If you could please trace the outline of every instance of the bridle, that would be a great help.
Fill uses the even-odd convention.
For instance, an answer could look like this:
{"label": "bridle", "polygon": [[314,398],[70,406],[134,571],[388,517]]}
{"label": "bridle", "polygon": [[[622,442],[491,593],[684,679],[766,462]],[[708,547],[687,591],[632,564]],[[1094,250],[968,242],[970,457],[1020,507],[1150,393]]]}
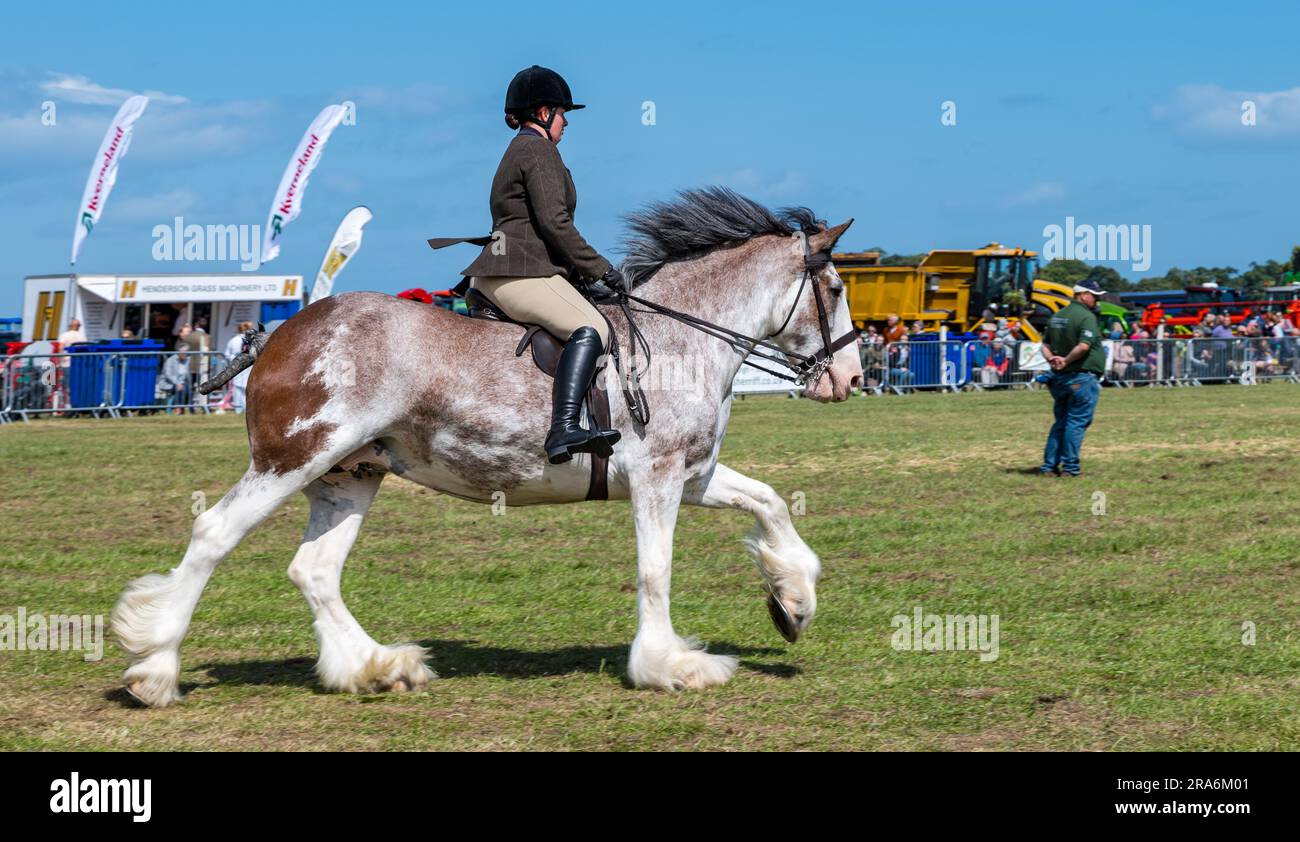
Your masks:
{"label": "bridle", "polygon": [[[811,356],[783,350],[769,339],[757,339],[697,317],[639,297],[625,290],[616,291],[615,296],[628,324],[630,353],[627,373],[625,378],[617,339],[611,342],[610,353],[623,384],[623,392],[633,419],[644,426],[649,422],[649,409],[645,395],[639,384],[639,374],[650,367],[651,352],[648,344],[633,318],[632,312],[652,312],[667,316],[722,341],[743,354],[742,363],[776,377],[801,386],[816,382],[829,368],[837,351],[857,340],[857,332],[850,330],[836,339],[831,338],[830,314],[818,284],[813,279],[812,286],[823,347]],[[778,336],[787,328],[801,300],[807,282],[830,263],[829,251],[810,253],[806,232],[797,232],[804,249],[802,277],[791,308],[780,328],[769,336]],[[749,361],[750,355],[794,370],[794,377]],[[645,360],[644,369],[637,364],[638,345]],[[628,302],[635,302],[648,310],[634,310]]]}

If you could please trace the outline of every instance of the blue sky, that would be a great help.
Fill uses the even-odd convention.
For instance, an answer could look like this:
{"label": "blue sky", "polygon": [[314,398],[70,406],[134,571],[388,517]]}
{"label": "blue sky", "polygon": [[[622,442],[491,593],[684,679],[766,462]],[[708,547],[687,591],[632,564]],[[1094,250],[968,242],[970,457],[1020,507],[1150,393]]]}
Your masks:
{"label": "blue sky", "polygon": [[[1300,80],[1292,40],[1300,15],[1290,3],[1234,4],[1221,13],[1197,4],[754,3],[324,3],[314,4],[10,4],[0,42],[0,315],[19,314],[23,275],[65,272],[77,205],[96,147],[117,105],[132,92],[154,92],[101,221],[84,246],[77,270],[88,273],[238,271],[237,263],[157,263],[151,258],[152,228],[182,214],[188,224],[263,224],[283,167],[306,126],[324,105],[348,99],[357,103],[357,124],[336,131],[306,192],[303,214],[285,233],[282,254],[265,271],[313,276],[333,228],[349,207],[366,203],[375,214],[361,252],[340,278],[338,290],[447,287],[473,256],[472,246],[432,253],[425,237],[487,232],[489,183],[510,134],[500,118],[505,86],[516,70],[535,62],[561,71],[587,109],[576,114],[560,149],[579,186],[578,227],[598,249],[617,256],[624,212],[682,188],[722,182],[770,205],[806,204],[833,222],[857,218],[841,247],[883,246],[897,252],[976,247],[992,240],[1042,249],[1045,224],[1151,224],[1152,274],[1173,266],[1232,265],[1285,256],[1300,237],[1295,205],[1300,127]],[[1240,102],[1257,102],[1258,125],[1240,126]],[[41,125],[41,102],[57,102],[58,125]],[[942,102],[956,103],[957,125],[941,126]],[[642,125],[642,102],[655,102],[656,125]]]}

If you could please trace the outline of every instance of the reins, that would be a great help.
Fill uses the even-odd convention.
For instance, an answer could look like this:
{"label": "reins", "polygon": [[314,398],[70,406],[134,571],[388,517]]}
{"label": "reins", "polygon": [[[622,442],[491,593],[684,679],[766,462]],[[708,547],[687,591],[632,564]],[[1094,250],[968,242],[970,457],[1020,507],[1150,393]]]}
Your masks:
{"label": "reins", "polygon": [[[817,380],[829,367],[835,352],[856,340],[856,332],[851,330],[837,339],[831,340],[829,315],[819,287],[814,280],[812,284],[823,348],[812,356],[784,350],[770,340],[759,339],[635,295],[625,290],[616,291],[614,295],[628,325],[630,353],[627,374],[624,373],[619,345],[607,316],[611,337],[610,354],[623,385],[623,393],[632,419],[643,426],[649,423],[649,406],[639,382],[640,372],[649,370],[652,356],[650,346],[633,318],[633,312],[654,313],[669,317],[725,343],[734,350],[743,352],[742,364],[801,386]],[[799,287],[790,310],[780,328],[771,335],[776,336],[783,332],[791,320],[809,280],[829,263],[829,253],[809,254],[807,238],[803,236],[804,266]],[[795,372],[794,377],[749,361],[751,355],[767,362],[785,365]],[[637,364],[638,344],[645,358],[644,369]],[[633,302],[649,309],[635,310],[628,302]]]}

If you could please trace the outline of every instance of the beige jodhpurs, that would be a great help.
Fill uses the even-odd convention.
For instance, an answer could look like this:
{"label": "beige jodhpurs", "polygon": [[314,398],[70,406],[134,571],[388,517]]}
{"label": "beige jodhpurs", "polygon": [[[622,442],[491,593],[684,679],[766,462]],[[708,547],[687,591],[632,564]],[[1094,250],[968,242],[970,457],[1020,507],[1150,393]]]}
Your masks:
{"label": "beige jodhpurs", "polygon": [[604,346],[608,348],[608,326],[603,316],[563,277],[558,274],[548,277],[473,277],[470,286],[481,292],[515,321],[539,325],[562,342],[567,342],[573,332],[582,326],[590,326],[597,331]]}

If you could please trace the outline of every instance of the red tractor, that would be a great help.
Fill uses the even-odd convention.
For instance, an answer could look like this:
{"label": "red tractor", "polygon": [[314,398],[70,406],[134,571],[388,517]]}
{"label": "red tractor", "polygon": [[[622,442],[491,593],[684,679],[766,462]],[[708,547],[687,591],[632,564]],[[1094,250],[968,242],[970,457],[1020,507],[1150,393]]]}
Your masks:
{"label": "red tractor", "polygon": [[1280,300],[1272,296],[1268,298],[1248,297],[1240,290],[1212,285],[1187,287],[1185,301],[1166,304],[1154,301],[1143,310],[1140,322],[1148,331],[1154,332],[1162,323],[1169,327],[1184,327],[1189,328],[1202,323],[1207,315],[1227,316],[1232,325],[1240,324],[1263,312],[1270,311],[1279,312],[1295,326],[1300,327],[1300,300]]}

